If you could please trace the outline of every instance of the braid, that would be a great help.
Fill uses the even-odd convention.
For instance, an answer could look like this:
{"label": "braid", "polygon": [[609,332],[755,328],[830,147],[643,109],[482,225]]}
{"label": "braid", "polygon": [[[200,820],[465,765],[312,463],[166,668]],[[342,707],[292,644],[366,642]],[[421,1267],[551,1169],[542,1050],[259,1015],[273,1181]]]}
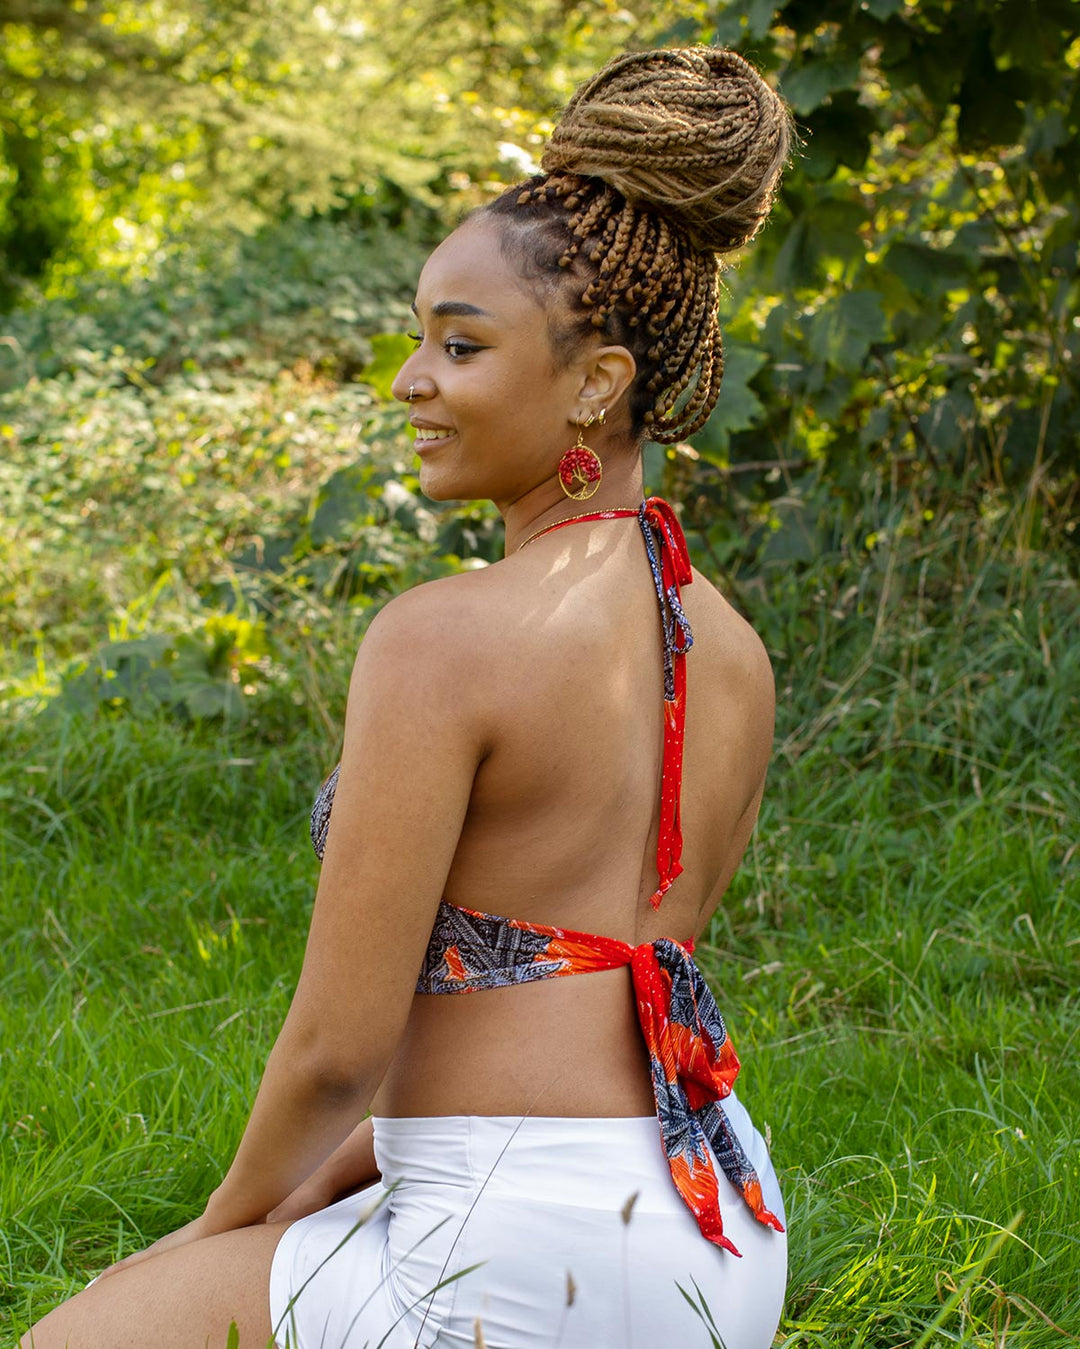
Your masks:
{"label": "braid", "polygon": [[[683,232],[659,215],[631,205],[620,192],[600,180],[577,175],[541,174],[508,192],[487,210],[512,217],[526,229],[516,248],[520,261],[564,289],[572,311],[569,323],[556,333],[558,345],[569,350],[589,330],[599,330],[607,339],[627,346],[634,355],[639,372],[630,396],[632,426],[662,443],[674,443],[701,428],[715,404],[721,367],[711,357],[721,346],[716,310],[717,261],[713,255],[694,252]],[[693,383],[694,389],[684,408],[675,413],[675,404]]]}
{"label": "braid", "polygon": [[633,431],[669,445],[701,429],[716,404],[724,368],[717,313],[718,255],[746,244],[766,218],[789,145],[789,119],[783,103],[740,56],[714,48],[631,53],[615,60],[573,95],[541,161],[545,171],[508,190],[484,211],[507,219],[506,245],[526,273],[557,290],[570,319],[552,328],[556,348],[569,352],[591,329],[631,350],[639,369],[629,396]]}
{"label": "braid", "polygon": [[766,217],[788,148],[790,124],[784,105],[743,58],[722,49],[701,47],[627,54],[616,59],[574,94],[552,136],[541,163],[547,172],[568,171],[602,178],[629,199],[675,213],[698,251],[728,252],[749,240]]}

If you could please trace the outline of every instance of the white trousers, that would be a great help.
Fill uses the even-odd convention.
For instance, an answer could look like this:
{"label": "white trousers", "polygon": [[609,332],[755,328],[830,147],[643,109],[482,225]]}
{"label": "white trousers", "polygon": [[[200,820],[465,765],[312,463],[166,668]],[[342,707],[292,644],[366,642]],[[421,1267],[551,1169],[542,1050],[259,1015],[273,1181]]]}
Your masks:
{"label": "white trousers", "polygon": [[[734,1187],[718,1172],[723,1228],[742,1254],[740,1259],[706,1241],[671,1180],[656,1118],[454,1117],[376,1119],[375,1146],[382,1182],[288,1227],[271,1265],[270,1302],[279,1349],[589,1349],[684,1349],[715,1344],[704,1318],[710,1314],[726,1349],[769,1349],[779,1320],[786,1279],[786,1237],[755,1221]],[[767,1206],[782,1218],[782,1199],[764,1142],[734,1096],[723,1104],[761,1179]],[[680,1288],[700,1307],[693,1310]]]}

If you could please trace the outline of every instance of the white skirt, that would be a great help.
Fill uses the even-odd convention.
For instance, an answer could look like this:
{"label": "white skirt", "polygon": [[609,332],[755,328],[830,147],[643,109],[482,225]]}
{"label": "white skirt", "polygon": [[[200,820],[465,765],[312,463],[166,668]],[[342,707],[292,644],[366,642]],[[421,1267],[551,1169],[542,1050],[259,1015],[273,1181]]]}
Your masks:
{"label": "white skirt", "polygon": [[[673,1184],[655,1118],[451,1117],[375,1119],[375,1148],[382,1181],[288,1227],[276,1249],[270,1279],[271,1312],[278,1349],[427,1349],[438,1346],[474,1349],[652,1349],[714,1344],[706,1318],[710,1317],[726,1349],[769,1349],[779,1320],[786,1280],[786,1237],[755,1221],[740,1195],[718,1170],[723,1228],[741,1253],[740,1259],[706,1241]],[[763,1140],[733,1095],[723,1105],[760,1178],[767,1207],[783,1218],[779,1186]]]}

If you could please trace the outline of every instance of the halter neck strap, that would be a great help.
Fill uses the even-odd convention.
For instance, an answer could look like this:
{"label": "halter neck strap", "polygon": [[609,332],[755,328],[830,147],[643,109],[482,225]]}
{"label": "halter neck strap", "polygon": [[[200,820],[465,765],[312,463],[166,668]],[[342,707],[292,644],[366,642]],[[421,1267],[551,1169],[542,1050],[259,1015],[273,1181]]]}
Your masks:
{"label": "halter neck strap", "polygon": [[693,636],[682,605],[681,587],[692,582],[692,568],[685,536],[673,509],[665,499],[655,496],[645,499],[637,509],[617,508],[585,513],[554,522],[529,536],[517,549],[550,532],[575,523],[637,516],[641,529],[659,603],[663,645],[664,730],[661,781],[661,805],[657,855],[658,887],[649,900],[654,910],[681,871],[682,837],[680,811],[686,688],[685,656],[693,644]]}
{"label": "halter neck strap", "polygon": [[649,497],[639,508],[639,520],[659,602],[663,642],[664,682],[664,731],[661,785],[661,805],[657,855],[658,887],[649,900],[654,909],[658,909],[665,893],[682,871],[681,788],[686,706],[686,680],[685,657],[693,644],[693,636],[682,605],[681,586],[692,583],[692,570],[685,536],[670,504],[660,497]]}

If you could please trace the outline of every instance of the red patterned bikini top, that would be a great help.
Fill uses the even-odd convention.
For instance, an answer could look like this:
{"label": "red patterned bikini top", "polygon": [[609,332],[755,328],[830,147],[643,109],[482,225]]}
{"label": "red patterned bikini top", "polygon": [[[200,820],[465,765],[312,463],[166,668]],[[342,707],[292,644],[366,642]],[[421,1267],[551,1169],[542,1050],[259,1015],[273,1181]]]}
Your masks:
{"label": "red patterned bikini top", "polygon": [[[484,913],[441,901],[415,991],[426,994],[462,993],[630,966],[639,1020],[650,1058],[653,1088],[662,1139],[674,1182],[707,1239],[738,1255],[722,1228],[717,1179],[709,1149],[758,1220],[782,1232],[780,1220],[765,1207],[758,1176],[719,1102],[730,1093],[740,1066],[716,1002],[692,956],[693,943],[663,938],[634,947],[612,938]],[[681,870],[682,841],[679,809],[685,716],[686,654],[694,642],[681,602],[681,588],[693,579],[685,537],[671,507],[663,499],[651,497],[637,510],[602,510],[549,526],[637,515],[659,601],[664,651],[664,738],[661,777],[661,813],[657,859],[658,886],[650,901],[655,909]],[[312,840],[319,858],[323,855],[338,775],[336,768],[317,795],[312,815]]]}

